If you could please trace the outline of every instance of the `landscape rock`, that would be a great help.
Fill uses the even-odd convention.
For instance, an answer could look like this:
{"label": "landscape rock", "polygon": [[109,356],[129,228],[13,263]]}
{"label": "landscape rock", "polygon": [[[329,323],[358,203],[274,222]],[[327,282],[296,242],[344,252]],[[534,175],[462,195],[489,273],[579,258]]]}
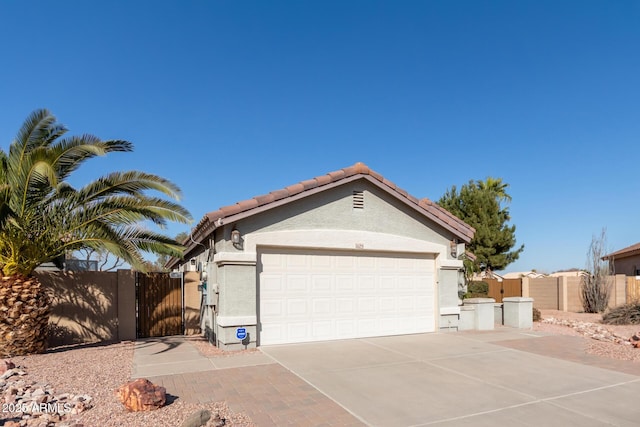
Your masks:
{"label": "landscape rock", "polygon": [[4,427],[16,426],[25,427],[51,427],[55,426],[64,427],[82,427],[73,420],[74,415],[91,408],[91,397],[86,395],[75,395],[67,393],[56,395],[54,389],[48,384],[29,381],[27,372],[21,367],[15,367],[2,374],[7,377],[0,384],[0,401],[5,403],[3,416],[9,418],[4,421]]}
{"label": "landscape rock", "polygon": [[204,426],[208,422],[211,417],[211,412],[207,410],[199,410],[191,415],[182,423],[182,427],[199,427]]}
{"label": "landscape rock", "polygon": [[0,360],[0,374],[4,374],[7,370],[16,368],[15,367],[15,364],[11,361],[7,359],[4,359]]}
{"label": "landscape rock", "polygon": [[552,324],[566,326],[571,328],[585,336],[599,341],[610,342],[623,345],[631,345],[636,348],[640,348],[640,331],[630,338],[626,338],[607,329],[601,325],[589,322],[584,322],[575,320],[557,319],[552,317],[543,319],[542,323]]}
{"label": "landscape rock", "polygon": [[164,387],[154,385],[148,380],[143,378],[139,378],[120,387],[116,392],[119,399],[129,411],[149,411],[158,409],[166,404],[166,391]]}
{"label": "landscape rock", "polygon": [[226,420],[225,418],[221,418],[219,414],[216,414],[213,420],[213,423],[214,427],[222,427],[226,425]]}

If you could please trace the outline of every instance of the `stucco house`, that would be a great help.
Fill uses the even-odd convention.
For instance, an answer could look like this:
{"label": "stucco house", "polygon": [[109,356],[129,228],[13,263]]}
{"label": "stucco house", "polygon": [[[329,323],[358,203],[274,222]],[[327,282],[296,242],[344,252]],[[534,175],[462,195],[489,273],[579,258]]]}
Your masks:
{"label": "stucco house", "polygon": [[459,317],[458,288],[463,280],[461,256],[476,230],[426,198],[417,199],[363,164],[357,164],[207,213],[192,231],[183,260],[173,259],[166,266],[175,270],[199,270],[204,285],[202,327],[209,339],[221,348],[232,349],[262,345],[429,332],[457,326]]}
{"label": "stucco house", "polygon": [[614,274],[623,274],[627,276],[640,276],[640,242],[604,256],[602,259],[609,261]]}

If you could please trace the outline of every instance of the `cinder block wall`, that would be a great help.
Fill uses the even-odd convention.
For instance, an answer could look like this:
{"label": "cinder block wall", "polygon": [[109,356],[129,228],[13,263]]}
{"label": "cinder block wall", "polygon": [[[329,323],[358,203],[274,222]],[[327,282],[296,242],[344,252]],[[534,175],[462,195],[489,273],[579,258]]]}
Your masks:
{"label": "cinder block wall", "polygon": [[547,278],[529,279],[529,294],[528,296],[534,299],[534,307],[540,309],[548,309],[557,310],[561,309],[559,306],[559,299],[558,278],[552,277]]}
{"label": "cinder block wall", "polygon": [[[118,273],[114,272],[37,272],[36,276],[48,291],[51,298],[51,311],[49,323],[51,332],[49,342],[50,346],[118,340]],[[135,305],[132,319],[135,326]],[[133,290],[135,302],[135,286]]]}

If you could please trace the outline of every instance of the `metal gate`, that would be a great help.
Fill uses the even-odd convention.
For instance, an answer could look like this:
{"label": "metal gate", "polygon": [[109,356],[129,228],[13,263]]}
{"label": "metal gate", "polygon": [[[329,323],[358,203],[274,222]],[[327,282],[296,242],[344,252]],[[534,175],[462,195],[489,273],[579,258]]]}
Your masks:
{"label": "metal gate", "polygon": [[158,337],[176,335],[184,334],[183,309],[183,290],[181,274],[176,278],[170,277],[170,273],[138,273],[136,275],[136,322],[137,338]]}

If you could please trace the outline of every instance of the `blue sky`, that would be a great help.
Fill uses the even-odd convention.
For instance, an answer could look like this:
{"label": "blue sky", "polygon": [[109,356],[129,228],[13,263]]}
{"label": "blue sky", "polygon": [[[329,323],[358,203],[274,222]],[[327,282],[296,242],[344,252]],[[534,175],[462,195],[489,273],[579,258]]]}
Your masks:
{"label": "blue sky", "polygon": [[[136,151],[91,161],[74,178],[76,185],[115,169],[138,169],[168,177],[184,190],[183,202],[197,221],[208,211],[361,161],[415,196],[438,200],[448,187],[489,176],[500,177],[510,185],[512,222],[525,251],[506,271],[538,270],[547,271],[584,266],[590,238],[606,226],[611,251],[640,241],[640,232],[635,230],[640,202],[636,160],[640,131],[640,2],[634,1],[271,1],[157,1],[63,2],[3,0],[0,4],[0,146],[6,149],[26,116],[35,108],[47,107],[75,134],[86,133],[133,141]],[[189,228],[174,224],[166,231],[173,235]]]}

